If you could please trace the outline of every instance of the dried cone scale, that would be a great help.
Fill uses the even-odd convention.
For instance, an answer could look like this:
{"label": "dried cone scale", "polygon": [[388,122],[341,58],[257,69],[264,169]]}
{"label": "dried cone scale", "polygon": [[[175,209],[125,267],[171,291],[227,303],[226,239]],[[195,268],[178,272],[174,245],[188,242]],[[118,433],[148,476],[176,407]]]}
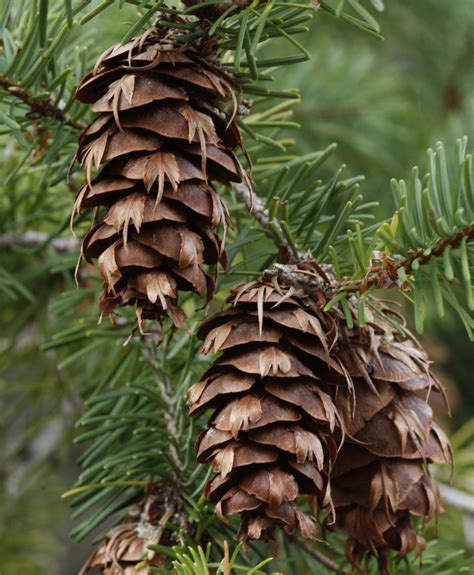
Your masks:
{"label": "dried cone scale", "polygon": [[[228,216],[225,205],[210,182],[214,180],[225,185],[241,181],[241,169],[233,151],[240,143],[240,135],[232,119],[236,109],[234,87],[224,72],[205,58],[194,46],[177,45],[173,34],[151,29],[142,36],[107,50],[99,59],[93,72],[86,76],[77,90],[77,99],[92,106],[99,115],[80,136],[77,158],[85,169],[87,181],[76,198],[75,213],[84,208],[97,208],[94,226],[84,240],[81,254],[89,261],[96,258],[104,285],[99,307],[104,314],[111,314],[117,306],[135,305],[139,328],[143,319],[160,319],[167,315],[178,327],[185,317],[177,302],[178,291],[191,291],[201,296],[212,295],[214,281],[203,268],[203,264],[214,265],[227,263],[223,243],[215,231],[219,225],[225,230]],[[94,178],[93,170],[101,170]]]}
{"label": "dried cone scale", "polygon": [[[276,526],[282,526],[286,532],[293,533],[298,527],[305,537],[317,537],[317,529],[313,518],[321,508],[331,509],[331,497],[328,485],[328,475],[338,447],[331,436],[337,423],[336,409],[326,389],[331,385],[327,365],[332,363],[329,350],[336,335],[336,328],[330,316],[323,313],[316,297],[310,297],[286,284],[278,275],[264,277],[233,290],[229,299],[233,307],[215,315],[197,333],[204,341],[203,352],[223,352],[200,381],[187,392],[192,416],[205,408],[215,408],[207,430],[199,437],[196,448],[198,461],[211,463],[215,474],[206,485],[206,495],[216,506],[216,514],[225,522],[228,514],[241,513],[241,525],[238,538],[244,541],[270,538]],[[307,351],[308,346],[324,359],[320,373],[313,368],[314,358]],[[312,517],[302,509],[300,496],[308,496]],[[321,282],[316,270],[309,263],[305,271]]]}
{"label": "dried cone scale", "polygon": [[344,530],[349,536],[346,547],[346,555],[352,564],[357,564],[367,555],[377,556],[382,573],[388,573],[387,554],[390,549],[397,551],[397,558],[401,560],[410,550],[419,553],[425,548],[425,540],[414,530],[413,517],[429,519],[442,509],[437,483],[430,477],[427,468],[428,463],[446,463],[451,461],[451,450],[445,434],[433,420],[432,411],[426,400],[427,394],[443,390],[430,371],[426,354],[408,332],[402,342],[396,330],[381,316],[366,309],[366,327],[352,330],[345,328],[336,352],[353,381],[356,402],[341,388],[336,399],[336,405],[346,425],[346,441],[331,472],[331,484],[337,520],[336,527]]}

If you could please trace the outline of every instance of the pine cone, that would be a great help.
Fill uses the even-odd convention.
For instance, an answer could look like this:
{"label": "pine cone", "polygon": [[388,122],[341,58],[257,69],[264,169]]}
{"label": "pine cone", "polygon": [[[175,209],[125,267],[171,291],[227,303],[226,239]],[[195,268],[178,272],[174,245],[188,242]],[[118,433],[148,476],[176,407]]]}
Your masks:
{"label": "pine cone", "polygon": [[445,434],[433,421],[433,412],[421,394],[444,390],[430,372],[426,354],[408,333],[402,342],[394,328],[380,315],[374,316],[366,309],[367,327],[351,330],[345,329],[337,353],[353,381],[356,397],[350,397],[342,388],[335,401],[346,425],[346,440],[330,475],[338,527],[349,534],[346,550],[347,558],[355,565],[368,554],[378,557],[382,573],[387,573],[387,552],[391,549],[398,551],[398,560],[411,551],[420,552],[425,548],[425,540],[414,531],[411,517],[430,518],[441,510],[440,496],[437,483],[429,476],[426,463],[445,463],[451,461],[451,450]]}
{"label": "pine cone", "polygon": [[165,530],[165,526],[173,513],[169,511],[164,511],[160,495],[148,495],[140,504],[131,508],[125,521],[110,530],[97,549],[89,558],[81,570],[79,575],[84,575],[95,567],[100,567],[102,572],[106,575],[149,575],[149,566],[164,568],[166,564],[166,558],[148,549],[148,545],[165,544],[164,533],[169,538],[169,534]]}
{"label": "pine cone", "polygon": [[[191,291],[199,295],[212,296],[214,281],[203,269],[203,265],[226,264],[226,254],[216,229],[220,224],[225,229],[228,217],[226,206],[207,179],[225,184],[241,181],[242,170],[232,150],[241,144],[238,130],[232,119],[237,105],[233,84],[223,71],[200,55],[193,46],[175,46],[173,35],[153,29],[128,43],[110,48],[99,59],[93,72],[84,78],[76,93],[77,99],[92,106],[100,116],[81,134],[77,156],[86,171],[87,182],[79,192],[74,210],[100,207],[98,222],[84,239],[82,253],[88,261],[96,257],[104,285],[99,307],[103,313],[111,314],[117,306],[135,305],[139,328],[143,319],[160,319],[167,314],[178,327],[185,317],[177,302],[178,291]],[[92,172],[103,166],[99,173],[93,180]]]}
{"label": "pine cone", "polygon": [[[307,495],[314,516],[323,508],[331,508],[328,475],[338,447],[331,435],[337,423],[336,409],[326,389],[332,382],[326,365],[332,363],[329,351],[336,335],[335,324],[329,315],[322,312],[318,298],[324,299],[325,284],[309,263],[304,271],[322,286],[316,295],[308,296],[302,290],[293,288],[277,275],[268,276],[232,290],[230,300],[234,307],[212,317],[197,333],[204,340],[203,353],[222,351],[222,355],[205,374],[202,380],[189,389],[188,400],[191,415],[210,407],[215,409],[208,430],[199,437],[196,445],[198,461],[211,463],[216,473],[206,485],[206,496],[216,504],[216,513],[223,522],[228,514],[241,513],[241,525],[238,540],[270,539],[276,526],[282,526],[289,534],[299,527],[304,537],[316,537],[317,529],[313,519],[300,508],[299,495]],[[324,360],[323,372],[312,370],[313,357],[307,353],[308,347]]]}

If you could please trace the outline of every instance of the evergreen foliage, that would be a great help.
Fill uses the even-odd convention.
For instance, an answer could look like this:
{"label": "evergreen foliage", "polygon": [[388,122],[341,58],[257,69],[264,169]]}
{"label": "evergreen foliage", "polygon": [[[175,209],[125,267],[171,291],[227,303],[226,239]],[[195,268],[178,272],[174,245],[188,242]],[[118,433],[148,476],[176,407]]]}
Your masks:
{"label": "evergreen foliage", "polygon": [[[4,415],[1,433],[4,446],[0,563],[5,573],[74,573],[80,571],[72,550],[60,568],[55,557],[62,544],[66,514],[57,508],[60,490],[72,507],[74,541],[96,539],[126,518],[130,508],[159,491],[166,491],[166,511],[175,516],[151,551],[164,560],[161,567],[142,561],[143,572],[179,575],[353,572],[344,556],[344,536],[327,532],[328,546],[293,535],[277,533],[278,555],[273,557],[271,543],[251,543],[246,553],[234,540],[235,524],[221,525],[202,493],[211,471],[195,462],[194,439],[207,420],[203,414],[195,421],[188,416],[185,393],[200,378],[212,361],[198,353],[197,331],[206,315],[201,297],[188,292],[178,301],[188,317],[187,329],[174,332],[146,323],[152,337],[129,336],[136,317],[129,309],[112,325],[106,318],[98,324],[97,300],[102,286],[91,266],[85,266],[75,286],[74,271],[80,247],[69,231],[70,211],[85,178],[77,165],[72,165],[79,134],[93,118],[88,107],[74,99],[76,88],[102,52],[115,42],[126,42],[153,26],[177,31],[177,45],[195,42],[236,79],[240,101],[236,122],[245,140],[239,160],[251,176],[252,192],[246,179],[230,188],[218,187],[234,224],[226,232],[227,269],[220,271],[211,308],[217,311],[234,285],[253,281],[276,264],[312,255],[318,264],[334,271],[338,291],[325,303],[324,312],[338,314],[347,328],[366,326],[368,309],[385,296],[403,303],[418,332],[434,333],[432,316],[462,323],[472,341],[474,298],[474,179],[469,140],[464,135],[469,107],[464,34],[469,28],[467,1],[450,8],[430,0],[428,7],[385,6],[380,0],[276,0],[220,3],[136,0],[3,0],[0,6],[0,137],[3,190],[0,200],[0,285],[2,313],[0,401]],[[443,87],[450,114],[438,130],[419,122],[424,142],[402,149],[416,112],[398,93],[394,73],[397,65],[385,55],[385,71],[374,54],[383,50],[382,36],[395,36],[405,49],[421,49],[413,30],[400,30],[404,18],[426,34],[430,43],[446,18],[456,42],[444,50],[451,55],[449,85]],[[450,511],[441,520],[440,540],[433,538],[421,560],[411,555],[398,562],[395,553],[388,558],[389,573],[451,574],[470,571],[458,517]],[[451,437],[458,463],[454,486],[472,490],[472,423],[468,422]],[[436,86],[443,74],[436,59],[425,54],[418,77],[400,79],[438,117],[442,116],[424,84]],[[383,315],[396,333],[404,329],[396,314]],[[81,213],[74,230],[82,238],[89,226]],[[376,560],[367,559],[361,569],[376,574],[379,568]],[[425,161],[420,150],[441,136],[446,140],[428,151]],[[341,158],[368,177],[356,175],[340,163]],[[387,172],[393,170],[405,179],[388,181]],[[435,476],[447,483],[446,470],[435,469]],[[71,478],[72,460],[78,465],[77,479]]]}

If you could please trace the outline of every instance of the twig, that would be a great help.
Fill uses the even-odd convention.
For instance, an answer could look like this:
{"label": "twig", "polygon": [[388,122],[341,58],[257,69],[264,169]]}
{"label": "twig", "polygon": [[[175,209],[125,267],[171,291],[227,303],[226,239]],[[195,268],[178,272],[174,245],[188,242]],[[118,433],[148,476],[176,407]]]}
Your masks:
{"label": "twig", "polygon": [[0,236],[0,251],[6,251],[14,249],[16,247],[36,247],[49,246],[60,253],[73,253],[79,250],[80,242],[75,238],[50,238],[50,235],[46,233],[37,231],[28,231],[21,234],[5,234]]}
{"label": "twig", "polygon": [[69,126],[77,130],[82,130],[87,126],[81,122],[75,120],[65,113],[47,97],[35,100],[30,92],[17,83],[5,77],[0,76],[0,87],[13,96],[17,98],[27,105],[30,109],[29,116],[34,117],[51,118],[61,123]]}
{"label": "twig", "polygon": [[342,575],[344,572],[337,564],[328,557],[321,552],[314,549],[308,544],[297,537],[291,536],[290,538],[296,545],[313,558],[320,563],[325,567],[332,572]]}
{"label": "twig", "polygon": [[[270,226],[268,211],[260,198],[255,193],[248,183],[243,182],[241,183],[235,183],[231,185],[237,199],[246,205],[254,219],[264,227]],[[283,233],[281,229],[281,233]]]}
{"label": "twig", "polygon": [[376,258],[378,265],[369,268],[366,275],[362,279],[356,280],[345,280],[341,285],[364,292],[370,287],[383,288],[400,287],[402,283],[397,272],[403,270],[408,274],[412,273],[412,267],[415,260],[418,260],[420,265],[425,265],[429,263],[433,257],[441,257],[448,246],[454,248],[459,247],[464,237],[469,241],[474,240],[474,224],[457,231],[454,235],[439,240],[434,245],[429,253],[425,253],[424,249],[414,250],[410,250],[407,257],[402,257],[404,258],[382,255]]}
{"label": "twig", "polygon": [[443,499],[446,504],[459,510],[466,513],[474,515],[474,495],[469,494],[447,485],[443,484],[439,484],[441,494]]}
{"label": "twig", "polygon": [[[171,438],[175,439],[180,435],[177,426],[176,409],[174,389],[168,378],[164,378],[157,375],[155,380],[162,399],[166,407],[163,415],[166,430]],[[175,444],[171,442],[169,444],[169,453],[175,468],[176,474],[182,473],[185,467],[185,463]],[[157,349],[155,344],[151,344],[144,350],[144,354],[151,366],[155,368],[159,367],[161,363],[160,359],[158,355],[159,350]]]}
{"label": "twig", "polygon": [[285,246],[290,252],[298,258],[302,255],[297,253],[297,249],[286,239],[285,231],[278,220],[275,219],[270,221],[269,213],[261,199],[255,193],[248,182],[246,182],[232,184],[233,191],[237,199],[246,205],[250,214],[264,229],[267,234],[275,243],[277,247]]}

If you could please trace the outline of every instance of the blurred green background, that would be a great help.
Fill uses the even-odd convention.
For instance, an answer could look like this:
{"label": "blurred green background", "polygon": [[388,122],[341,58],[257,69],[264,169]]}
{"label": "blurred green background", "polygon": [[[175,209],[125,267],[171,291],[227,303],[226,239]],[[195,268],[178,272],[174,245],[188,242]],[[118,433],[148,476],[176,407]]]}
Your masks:
{"label": "blurred green background", "polygon": [[[290,135],[297,140],[293,152],[304,153],[324,148],[332,142],[339,144],[332,168],[344,162],[350,175],[363,174],[366,178],[362,190],[367,200],[378,199],[381,213],[388,214],[392,208],[389,179],[407,177],[412,164],[424,164],[425,149],[440,140],[453,149],[456,138],[467,134],[473,143],[474,83],[472,62],[474,13],[472,1],[443,2],[439,0],[405,1],[388,0],[379,20],[385,40],[380,41],[320,12],[303,42],[314,58],[279,75],[277,82],[284,88],[299,87],[303,101],[295,108],[294,117],[303,127]],[[85,373],[79,362],[71,363],[61,349],[48,350],[43,346],[56,333],[72,325],[70,314],[60,304],[62,291],[73,288],[68,257],[50,250],[19,249],[0,252],[0,268],[10,292],[1,294],[0,321],[0,574],[5,575],[74,575],[89,552],[89,542],[76,545],[67,536],[72,525],[70,508],[59,496],[72,485],[77,474],[74,462],[81,450],[72,446],[73,423],[82,409],[77,389]],[[470,420],[474,415],[473,350],[459,318],[449,312],[441,321],[430,313],[422,340],[434,359],[436,372],[447,387],[453,415],[443,423],[454,435],[458,464],[454,482],[460,489],[473,491],[474,456],[472,449],[474,426]],[[53,233],[62,225],[74,201],[65,184],[34,165],[27,173],[4,184],[0,201],[0,234],[33,229]],[[136,19],[133,7],[125,5],[123,9],[111,8],[95,21],[87,53],[90,59],[121,38],[127,23]],[[448,507],[440,522],[440,533],[448,550],[472,545],[472,531],[459,511]],[[2,181],[21,160],[17,144],[0,136]]]}

